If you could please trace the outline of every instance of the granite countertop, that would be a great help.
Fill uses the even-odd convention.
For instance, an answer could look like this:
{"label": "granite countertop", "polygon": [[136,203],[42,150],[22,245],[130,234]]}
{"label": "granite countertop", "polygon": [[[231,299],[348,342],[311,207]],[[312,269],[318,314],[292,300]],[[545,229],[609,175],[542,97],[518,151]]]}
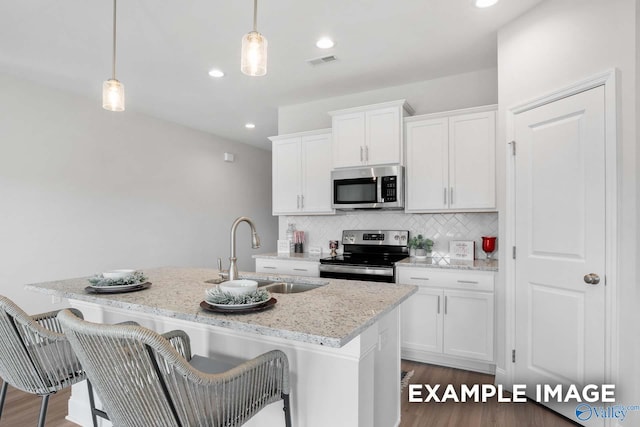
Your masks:
{"label": "granite countertop", "polygon": [[260,254],[252,255],[252,258],[257,259],[271,259],[278,260],[297,261],[301,261],[318,262],[322,258],[330,255],[311,255],[308,253],[293,253],[289,255],[284,254],[272,253],[266,253],[264,254]]}
{"label": "granite countertop", "polygon": [[26,285],[27,290],[124,309],[186,320],[246,332],[338,348],[343,346],[417,291],[417,286],[268,274],[241,273],[241,277],[321,284],[327,284],[306,292],[289,294],[272,294],[278,301],[272,308],[261,312],[245,314],[218,314],[202,310],[199,305],[204,298],[205,290],[214,286],[204,281],[218,278],[218,269],[179,268],[166,268],[143,270],[153,285],[143,291],[118,294],[102,294],[88,293],[84,290],[89,284],[86,277]]}
{"label": "granite countertop", "polygon": [[433,268],[448,269],[465,270],[488,271],[498,271],[498,261],[496,260],[477,259],[472,261],[454,260],[443,257],[430,257],[423,260],[419,260],[415,258],[406,258],[396,263],[396,267],[412,267]]}

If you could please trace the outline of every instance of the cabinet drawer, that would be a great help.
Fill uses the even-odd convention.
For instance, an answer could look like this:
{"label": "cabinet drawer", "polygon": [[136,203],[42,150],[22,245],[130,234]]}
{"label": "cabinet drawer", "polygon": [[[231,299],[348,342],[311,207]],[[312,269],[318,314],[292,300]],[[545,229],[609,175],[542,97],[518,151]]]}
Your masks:
{"label": "cabinet drawer", "polygon": [[449,270],[443,270],[432,268],[406,268],[400,267],[398,270],[398,283],[422,286],[433,287],[482,291],[493,292],[494,288],[494,273],[485,271]]}
{"label": "cabinet drawer", "polygon": [[314,277],[319,277],[319,263],[312,261],[294,261],[270,259],[256,259],[256,272],[265,273],[273,273],[291,275]]}

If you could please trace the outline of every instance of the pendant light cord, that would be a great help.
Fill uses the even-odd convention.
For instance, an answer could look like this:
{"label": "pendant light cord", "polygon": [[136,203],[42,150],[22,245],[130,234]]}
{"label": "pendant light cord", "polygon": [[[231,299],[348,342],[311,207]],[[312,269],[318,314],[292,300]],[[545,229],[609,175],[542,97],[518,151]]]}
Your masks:
{"label": "pendant light cord", "polygon": [[112,72],[112,79],[116,81],[116,71],[115,73],[116,67],[116,1],[118,0],[113,0],[113,51]]}
{"label": "pendant light cord", "polygon": [[254,12],[253,27],[253,31],[256,32],[257,32],[257,0],[254,0]]}

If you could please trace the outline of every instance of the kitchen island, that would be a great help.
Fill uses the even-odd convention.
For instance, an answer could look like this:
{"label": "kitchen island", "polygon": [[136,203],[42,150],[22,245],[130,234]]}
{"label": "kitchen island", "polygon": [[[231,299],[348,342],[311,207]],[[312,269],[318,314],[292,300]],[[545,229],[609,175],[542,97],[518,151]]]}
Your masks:
{"label": "kitchen island", "polygon": [[[218,270],[186,268],[161,268],[144,271],[153,285],[143,291],[119,294],[96,294],[86,292],[87,278],[82,278],[28,285],[27,289],[68,299],[71,306],[80,309],[88,321],[109,323],[132,320],[159,332],[175,329],[185,330],[191,337],[193,353],[228,361],[246,360],[276,347],[285,352],[289,359],[292,384],[292,417],[295,426],[396,426],[400,419],[400,381],[399,305],[417,290],[416,286],[272,275],[245,273],[243,277],[325,284],[303,293],[272,294],[278,301],[271,309],[245,314],[221,314],[204,311],[199,307],[206,289],[215,286],[206,281],[217,278]],[[85,388],[75,386],[69,404],[69,420],[82,425],[91,425]],[[281,405],[274,404],[269,406],[250,421],[246,426],[273,426],[283,424]]]}

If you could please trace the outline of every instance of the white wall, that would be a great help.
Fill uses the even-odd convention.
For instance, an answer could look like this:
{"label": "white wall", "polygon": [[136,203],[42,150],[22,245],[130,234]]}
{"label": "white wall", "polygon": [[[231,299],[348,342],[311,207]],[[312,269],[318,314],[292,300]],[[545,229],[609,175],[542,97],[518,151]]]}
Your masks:
{"label": "white wall", "polygon": [[302,104],[279,107],[278,120],[278,131],[280,135],[290,133],[331,127],[331,119],[327,112],[345,108],[355,107],[400,99],[406,99],[414,109],[417,114],[423,114],[491,104],[497,103],[497,69],[487,69],[462,74],[449,76],[431,80],[346,95],[338,97],[328,98]]}
{"label": "white wall", "polygon": [[[147,268],[166,265],[215,267],[217,257],[222,257],[228,265],[230,225],[237,216],[245,215],[254,218],[263,243],[263,251],[274,251],[277,237],[277,219],[271,216],[271,157],[269,152],[132,112],[114,113],[103,110],[98,99],[100,87],[96,85],[96,99],[84,98],[0,74],[0,291],[30,312],[50,310],[50,298],[24,291],[22,284],[88,275],[115,268]],[[241,224],[238,235],[239,269],[253,271],[248,226]],[[235,153],[236,163],[224,163],[224,151]]]}
{"label": "white wall", "polygon": [[[638,323],[637,297],[638,276],[636,268],[639,230],[638,205],[638,162],[636,125],[638,88],[636,83],[638,69],[636,62],[637,0],[547,0],[500,30],[498,40],[499,112],[499,147],[503,147],[506,142],[504,121],[507,108],[547,93],[614,67],[620,71],[619,92],[619,211],[619,279],[616,285],[618,306],[617,315],[620,342],[618,366],[618,403],[632,403],[640,398],[637,380],[640,376],[637,363]],[[499,149],[498,183],[505,184],[505,149]],[[504,334],[504,301],[501,300],[498,322],[500,335]],[[505,348],[499,350],[499,367],[505,367]],[[499,202],[502,213],[505,209],[504,197],[505,191],[501,185]],[[501,224],[500,237],[505,235],[504,224]],[[502,288],[498,293],[500,298],[504,297]]]}

